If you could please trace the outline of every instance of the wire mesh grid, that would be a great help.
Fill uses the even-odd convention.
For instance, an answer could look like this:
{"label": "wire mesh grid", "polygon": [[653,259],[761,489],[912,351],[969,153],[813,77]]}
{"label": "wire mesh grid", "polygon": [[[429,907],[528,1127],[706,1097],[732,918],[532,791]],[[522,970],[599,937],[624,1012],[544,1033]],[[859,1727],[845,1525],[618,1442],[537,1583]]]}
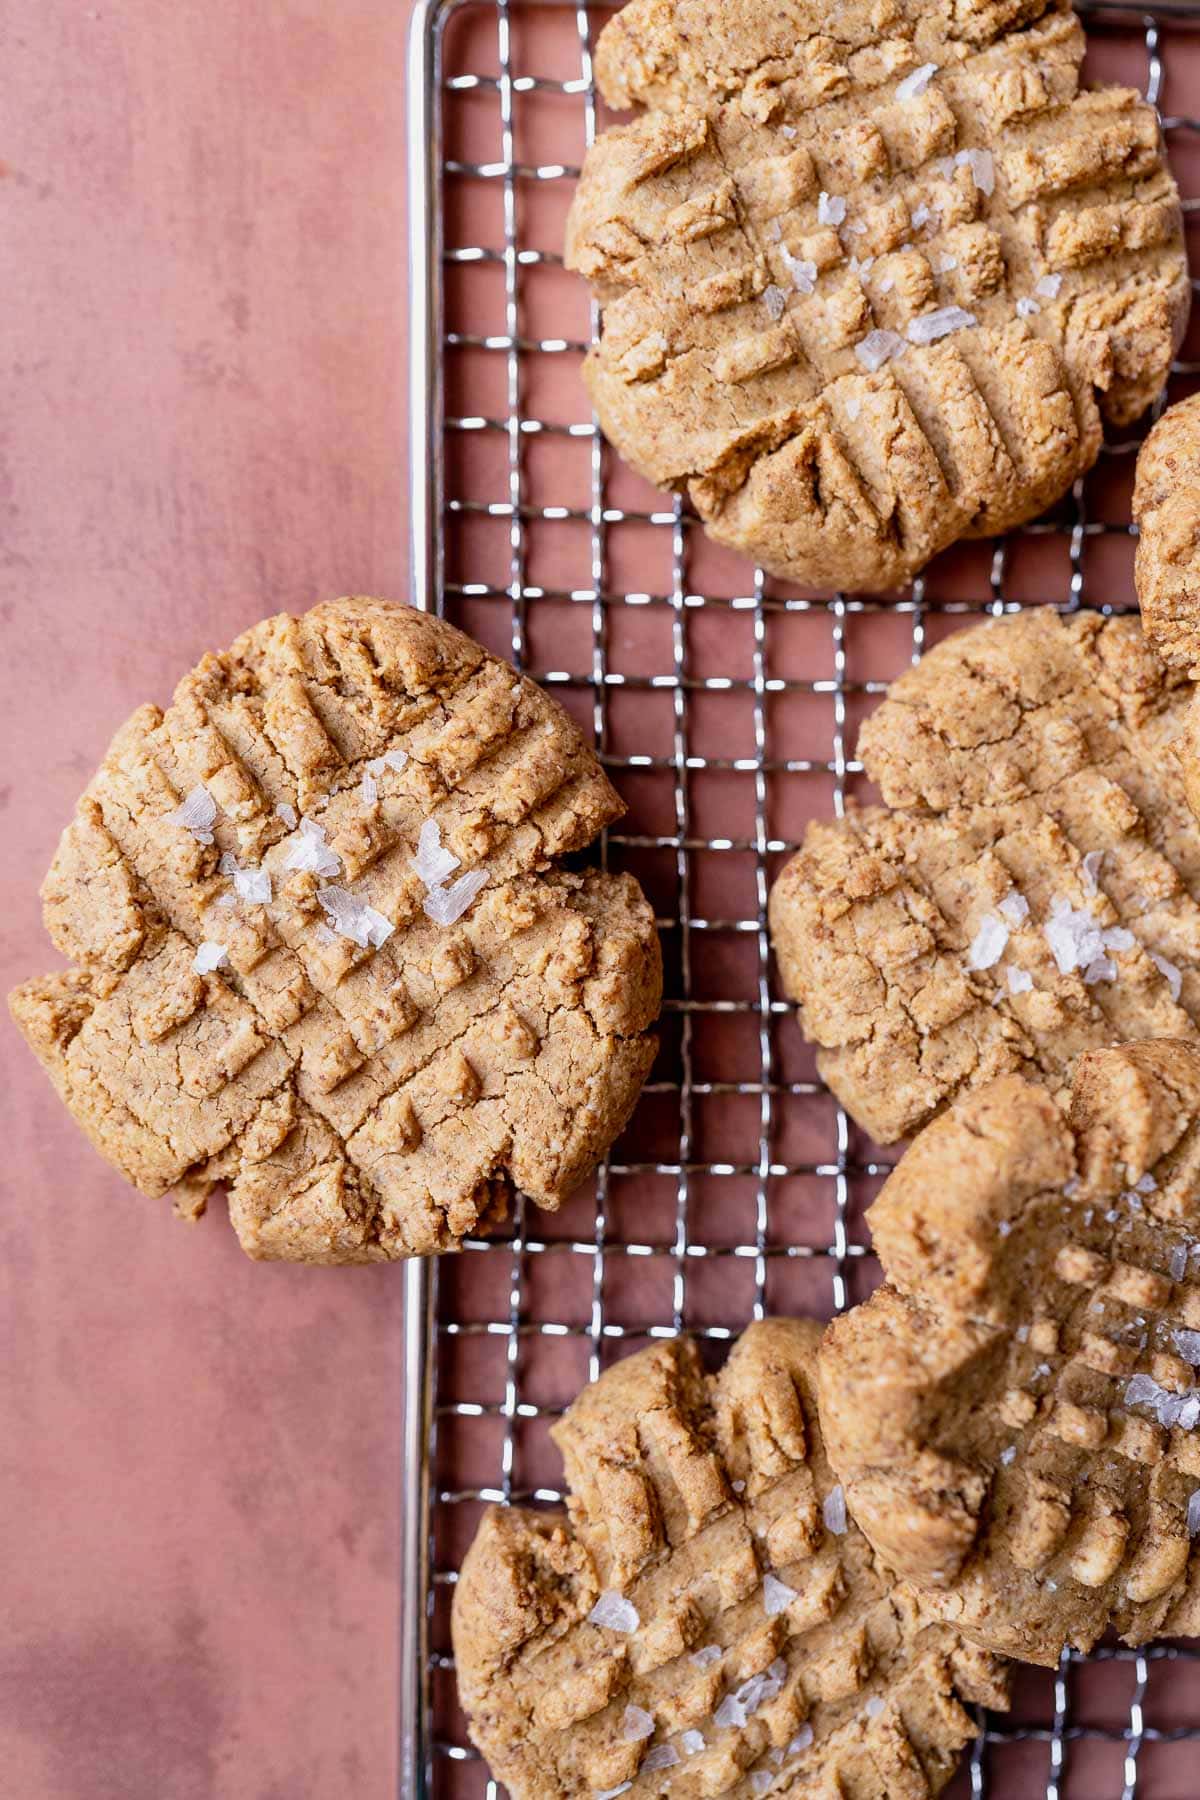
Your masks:
{"label": "wire mesh grid", "polygon": [[[898,601],[820,596],[781,584],[708,542],[682,504],[647,488],[607,450],[588,411],[578,365],[598,322],[581,284],[561,268],[562,227],[582,152],[606,121],[593,81],[592,48],[608,11],[558,0],[426,0],[415,18],[410,87],[414,257],[415,539],[418,596],[548,686],[588,731],[630,808],[596,855],[639,878],[658,914],[667,972],[661,1055],[632,1122],[590,1188],[553,1216],[518,1203],[509,1230],[409,1279],[407,1581],[402,1792],[457,1797],[500,1793],[470,1745],[455,1698],[448,1618],[457,1568],[487,1502],[560,1500],[548,1428],[577,1390],[617,1356],[687,1328],[714,1358],[750,1318],[799,1311],[824,1317],[866,1295],[877,1278],[862,1215],[894,1159],[866,1140],[822,1086],[771,968],[766,920],[769,884],[809,820],[869,793],[852,751],[858,724],[894,675],[953,628],[1030,603],[1126,610],[1134,605],[1129,505],[1135,440],[1114,444],[1056,513],[996,543],[964,546],[941,557]],[[1052,1800],[1191,1800],[1200,1790],[1200,1649],[1179,1645],[1065,1656],[1058,1672],[1020,1671],[1010,1715],[989,1717],[952,1793]],[[1200,191],[1200,7],[1088,8],[1089,75],[1140,86],[1160,108],[1191,227]],[[1190,391],[1200,362],[1178,363],[1170,396]]]}

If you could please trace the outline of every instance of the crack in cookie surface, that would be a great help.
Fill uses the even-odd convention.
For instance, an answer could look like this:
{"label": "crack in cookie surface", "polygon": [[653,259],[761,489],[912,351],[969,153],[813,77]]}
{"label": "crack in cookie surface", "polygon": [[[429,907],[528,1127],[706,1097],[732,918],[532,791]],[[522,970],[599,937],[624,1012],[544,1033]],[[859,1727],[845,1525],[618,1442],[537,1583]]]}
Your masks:
{"label": "crack in cookie surface", "polygon": [[1173,747],[1191,705],[1185,678],[1158,660],[1133,619],[1068,618],[1041,609],[954,634],[899,679],[859,733],[859,755],[887,802],[809,826],[802,848],[780,874],[770,899],[772,934],[784,987],[799,1003],[801,1028],[817,1043],[820,1074],[855,1119],[881,1143],[907,1136],[961,1091],[1008,1070],[1023,1070],[1060,1089],[1082,1051],[1136,1038],[1194,1036],[1200,1019],[1200,836]]}
{"label": "crack in cookie surface", "polygon": [[1179,208],[1154,112],[1130,89],[1079,90],[1083,32],[1066,4],[924,6],[847,0],[821,11],[793,0],[716,12],[694,0],[631,0],[600,36],[597,77],[610,103],[650,109],[631,125],[609,129],[588,152],[567,229],[567,263],[587,277],[604,305],[603,333],[584,370],[604,431],[633,466],[658,485],[686,489],[712,535],[782,575],[808,584],[865,590],[897,586],[958,537],[1000,532],[1045,510],[1097,456],[1101,415],[1119,424],[1138,416],[1162,388],[1190,305]]}
{"label": "crack in cookie surface", "polygon": [[1162,1634],[1193,1634],[1200,1623],[1200,1572],[1191,1544],[1200,1526],[1200,1048],[1160,1041],[1088,1053],[1081,1062],[1066,1114],[1042,1088],[1010,1074],[966,1097],[919,1135],[867,1214],[886,1280],[869,1301],[831,1324],[820,1351],[820,1395],[828,1449],[855,1517],[888,1565],[921,1588],[926,1606],[986,1648],[1056,1667],[1065,1643],[1088,1650],[1111,1623],[1133,1645]]}
{"label": "crack in cookie surface", "polygon": [[976,1728],[963,1703],[1007,1704],[1003,1667],[943,1625],[929,1625],[907,1589],[895,1588],[846,1514],[823,1448],[815,1400],[816,1322],[775,1320],[749,1326],[718,1376],[706,1376],[693,1341],[661,1343],[612,1367],[580,1397],[554,1429],[570,1491],[567,1513],[492,1507],[485,1516],[454,1590],[453,1629],[459,1689],[473,1738],[517,1800],[594,1800],[597,1794],[748,1797],[821,1792],[872,1800],[939,1793]]}
{"label": "crack in cookie surface", "polygon": [[552,1207],[589,1172],[628,1117],[653,1057],[662,968],[652,913],[631,878],[556,866],[620,814],[620,802],[574,724],[540,690],[441,620],[379,601],[348,599],[266,621],[184,678],[166,712],[143,706],[118,733],[64,835],[43,889],[47,929],[75,968],[23,985],[10,1000],[16,1020],[95,1145],[147,1194],[175,1188],[180,1209],[195,1214],[217,1180],[227,1182],[232,1222],[251,1255],[310,1261],[358,1261],[447,1249],[502,1210],[512,1183]]}

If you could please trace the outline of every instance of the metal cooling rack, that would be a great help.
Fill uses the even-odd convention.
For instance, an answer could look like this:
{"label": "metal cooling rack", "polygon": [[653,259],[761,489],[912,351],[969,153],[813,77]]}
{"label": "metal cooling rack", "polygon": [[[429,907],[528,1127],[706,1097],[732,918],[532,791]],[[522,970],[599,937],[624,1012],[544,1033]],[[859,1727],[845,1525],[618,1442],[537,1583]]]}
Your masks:
{"label": "metal cooling rack", "polygon": [[[500,1794],[468,1742],[454,1698],[448,1612],[457,1568],[485,1503],[560,1499],[546,1428],[579,1387],[628,1346],[687,1328],[715,1347],[765,1312],[832,1312],[866,1295],[876,1278],[861,1214],[890,1166],[823,1089],[770,969],[766,914],[769,883],[810,817],[840,812],[863,778],[850,750],[861,717],[901,667],[969,617],[1039,603],[1127,610],[1134,605],[1129,507],[1134,442],[1113,444],[1057,513],[999,542],[948,553],[896,603],[802,594],[713,549],[682,507],[632,478],[600,440],[577,371],[596,313],[561,267],[561,225],[582,151],[605,121],[593,80],[592,49],[607,12],[558,0],[418,0],[409,70],[414,594],[418,604],[441,611],[549,686],[587,728],[631,808],[596,854],[638,875],[657,906],[667,969],[662,1055],[632,1123],[591,1189],[554,1216],[518,1204],[509,1234],[407,1269],[400,1794],[437,1798]],[[953,1792],[1004,1800],[1190,1800],[1200,1792],[1200,1648],[1161,1646],[1065,1657],[1057,1674],[1023,1671],[1010,1715],[991,1716]],[[1200,5],[1141,9],[1085,5],[1096,74],[1138,84],[1160,108],[1189,216],[1199,207]],[[1180,398],[1200,362],[1180,362],[1170,392]]]}

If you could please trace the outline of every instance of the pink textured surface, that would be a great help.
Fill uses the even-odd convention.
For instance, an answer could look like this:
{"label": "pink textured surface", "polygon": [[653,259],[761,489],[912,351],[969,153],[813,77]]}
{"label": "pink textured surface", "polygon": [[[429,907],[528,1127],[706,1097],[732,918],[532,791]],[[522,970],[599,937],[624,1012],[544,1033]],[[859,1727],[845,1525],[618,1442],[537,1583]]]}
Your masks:
{"label": "pink textured surface", "polygon": [[[0,191],[9,297],[0,326],[0,560],[3,612],[3,987],[56,961],[41,931],[36,889],[75,797],[119,721],[144,698],[163,700],[196,656],[267,613],[355,587],[406,596],[403,70],[407,8],[393,0],[279,0],[270,6],[116,0],[66,6],[19,0],[8,9]],[[297,1800],[394,1795],[401,1273],[387,1269],[339,1276],[250,1265],[219,1212],[190,1231],[128,1189],[83,1143],[5,1017],[3,1269],[0,1790],[21,1800]]]}

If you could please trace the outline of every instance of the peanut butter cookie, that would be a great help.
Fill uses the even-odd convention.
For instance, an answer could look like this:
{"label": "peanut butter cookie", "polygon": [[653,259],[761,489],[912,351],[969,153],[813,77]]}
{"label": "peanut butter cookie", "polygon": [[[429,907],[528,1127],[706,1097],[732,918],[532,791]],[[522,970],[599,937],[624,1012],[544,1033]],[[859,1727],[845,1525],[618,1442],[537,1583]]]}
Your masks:
{"label": "peanut butter cookie", "polygon": [[1139,530],[1135,576],[1144,630],[1166,664],[1187,671],[1194,680],[1200,673],[1200,397],[1199,393],[1167,410],[1149,433],[1138,456],[1133,511]]}
{"label": "peanut butter cookie", "polygon": [[166,712],[145,705],[120,729],[63,837],[42,891],[47,930],[74,967],[25,984],[10,997],[14,1017],[81,1126],[101,1152],[149,1196],[175,1187],[181,1211],[198,1213],[215,1183],[226,1183],[232,1220],[249,1255],[309,1262],[358,1262],[448,1249],[503,1210],[514,1184],[551,1209],[594,1167],[628,1117],[653,1057],[662,968],[652,912],[629,877],[563,871],[556,863],[621,814],[620,802],[571,720],[533,684],[439,619],[372,599],[345,599],[265,621],[185,676]]}
{"label": "peanut butter cookie", "polygon": [[658,1344],[609,1370],[581,1396],[555,1430],[571,1494],[568,1514],[494,1508],[485,1517],[455,1589],[453,1630],[460,1694],[476,1743],[517,1800],[666,1795],[674,1797],[841,1794],[872,1800],[939,1793],[976,1728],[962,1702],[1006,1705],[1004,1668],[947,1628],[924,1619],[909,1590],[894,1588],[848,1516],[823,1451],[815,1400],[815,1361],[821,1327],[811,1321],[777,1320],[750,1325],[717,1378],[705,1377],[695,1345],[685,1339]]}
{"label": "peanut butter cookie", "polygon": [[859,755],[887,802],[809,826],[801,850],[781,872],[769,900],[773,938],[784,986],[800,1006],[800,1026],[818,1044],[821,1075],[854,1118],[881,1143],[907,1136],[963,1090],[1011,1069],[1026,1072],[1059,1089],[1082,1051],[1137,1038],[1196,1036],[1200,1002],[1200,835],[1171,746],[1190,705],[1190,685],[1150,649],[1136,620],[1038,609],[955,634],[902,676],[859,733]]}
{"label": "peanut butter cookie", "polygon": [[819,1355],[821,1411],[828,1449],[853,1515],[888,1566],[918,1585],[932,1612],[984,1647],[1053,1666],[1066,1642],[1087,1650],[1111,1623],[1129,1643],[1200,1630],[1200,1562],[1191,1552],[1200,1514],[1200,1048],[1160,1041],[1089,1053],[1081,1060],[1066,1117],[1044,1088],[1011,1074],[965,1097],[918,1137],[867,1214],[887,1281],[867,1302],[831,1324]]}
{"label": "peanut butter cookie", "polygon": [[876,591],[904,583],[937,552],[961,537],[1002,532],[1050,506],[1096,458],[1103,418],[1120,424],[1138,416],[1162,388],[1187,317],[1189,294],[1177,192],[1165,165],[1156,113],[1128,88],[1079,89],[1084,34],[1068,5],[1040,0],[968,0],[946,9],[901,0],[836,0],[828,7],[750,0],[732,10],[690,0],[631,0],[601,34],[596,63],[601,92],[613,106],[648,108],[635,123],[606,131],[588,154],[568,225],[567,257],[604,303],[603,333],[584,371],[604,432],[633,466],[657,485],[686,491],[712,536],[805,585]]}

